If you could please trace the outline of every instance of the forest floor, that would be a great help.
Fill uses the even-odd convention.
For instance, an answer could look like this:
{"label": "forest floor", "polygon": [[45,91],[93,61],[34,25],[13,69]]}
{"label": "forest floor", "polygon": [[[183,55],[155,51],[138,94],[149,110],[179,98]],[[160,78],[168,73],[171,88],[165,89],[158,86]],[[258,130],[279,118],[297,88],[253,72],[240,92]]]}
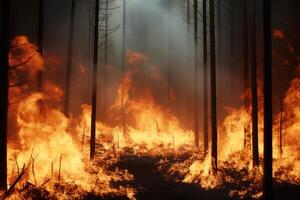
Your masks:
{"label": "forest floor", "polygon": [[[164,178],[162,173],[158,171],[157,166],[158,161],[162,158],[158,157],[142,156],[125,156],[120,159],[116,166],[117,167],[124,170],[128,170],[132,174],[134,175],[134,181],[130,183],[132,187],[137,188],[138,192],[135,199],[140,200],[210,200],[225,200],[229,199],[233,200],[234,198],[228,195],[231,189],[237,186],[231,185],[233,186],[228,185],[220,189],[209,190],[205,190],[200,187],[196,184],[183,183],[177,182],[171,180],[167,180]],[[300,186],[287,183],[280,183],[276,182],[274,188],[274,200],[293,199],[298,199],[300,195]]]}
{"label": "forest floor", "polygon": [[214,190],[206,191],[195,184],[181,183],[170,180],[166,180],[161,173],[157,169],[156,165],[161,158],[150,157],[126,156],[128,157],[123,157],[117,165],[119,168],[124,170],[127,169],[130,173],[134,175],[133,187],[138,188],[138,192],[135,199],[142,200],[197,200],[201,199],[206,200],[219,200],[232,199],[227,196],[227,192],[222,190]]}

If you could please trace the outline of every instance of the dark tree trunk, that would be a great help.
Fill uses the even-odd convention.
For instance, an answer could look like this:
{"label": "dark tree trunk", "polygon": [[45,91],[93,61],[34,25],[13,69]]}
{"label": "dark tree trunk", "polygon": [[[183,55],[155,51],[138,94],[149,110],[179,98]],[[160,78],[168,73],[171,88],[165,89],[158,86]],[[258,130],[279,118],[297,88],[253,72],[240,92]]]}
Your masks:
{"label": "dark tree trunk", "polygon": [[[43,51],[43,47],[44,25],[44,0],[39,0],[39,20],[38,37],[38,46],[40,55],[42,55],[42,57],[44,53]],[[38,72],[37,70],[37,89],[39,92],[42,91],[43,85],[43,73],[40,69]]]}
{"label": "dark tree trunk", "polygon": [[0,95],[1,93],[0,102],[0,159],[0,190],[7,190],[7,125],[8,117],[7,119],[8,103],[8,97],[9,75],[8,71],[9,69],[9,24],[9,0],[4,0],[0,2],[1,12],[1,22],[0,20],[1,29],[0,36],[1,34],[0,43],[1,41],[0,52],[0,71],[1,75],[0,82]]}
{"label": "dark tree trunk", "polygon": [[256,0],[252,0],[252,9],[251,18],[252,16],[251,23],[251,56],[251,79],[252,85],[251,90],[252,110],[252,148],[253,166],[259,166],[259,157],[258,136],[258,105],[257,84],[257,52],[256,47],[257,49],[256,41],[257,43],[256,34]]}
{"label": "dark tree trunk", "polygon": [[103,96],[103,120],[107,119],[106,118],[107,100],[106,90],[107,92],[107,74],[108,56],[108,40],[109,42],[108,33],[108,23],[109,15],[108,17],[109,1],[107,0],[105,0],[105,35],[104,58],[104,64],[103,69],[104,75],[103,73],[104,79]]}
{"label": "dark tree trunk", "polygon": [[234,76],[232,75],[235,74],[234,66],[235,64],[235,58],[234,60],[235,54],[235,0],[230,0],[230,5],[231,3],[230,10],[230,25],[229,42],[229,65],[231,81],[230,82],[230,89],[231,95],[234,95],[235,81],[233,81]]}
{"label": "dark tree trunk", "polygon": [[208,49],[207,36],[208,38],[207,31],[207,1],[205,0],[203,0],[203,6],[202,4],[203,12],[203,96],[204,100],[203,107],[203,133],[204,149],[204,153],[206,154],[208,150],[208,77],[207,79],[208,75]]}
{"label": "dark tree trunk", "polygon": [[194,0],[194,60],[195,69],[194,80],[194,84],[195,110],[195,126],[194,130],[195,138],[195,144],[196,148],[199,148],[199,103],[198,84],[198,75],[199,71],[198,64],[198,0]]}
{"label": "dark tree trunk", "polygon": [[[122,37],[123,37],[122,40],[122,74],[124,77],[125,73],[125,66],[126,42],[126,0],[123,0],[123,20]],[[126,109],[123,94],[122,95],[122,111],[123,134],[126,135]],[[119,148],[119,143],[118,146]]]}
{"label": "dark tree trunk", "polygon": [[215,38],[215,15],[214,8],[215,8],[214,4],[214,0],[210,0],[210,27],[211,55],[211,106],[211,121],[212,141],[212,155],[214,171],[216,172],[218,166],[217,165],[217,159],[218,161],[217,154],[217,135],[218,137],[217,128],[217,104],[216,97],[217,99],[216,92],[216,67]]}
{"label": "dark tree trunk", "polygon": [[167,93],[168,97],[168,102],[170,106],[171,104],[171,72],[171,60],[172,62],[171,55],[171,48],[172,50],[171,43],[171,39],[170,22],[170,14],[171,10],[170,5],[171,7],[170,1],[169,0],[167,6],[168,4],[167,24],[167,47],[168,51],[167,58],[167,83],[168,89]]}
{"label": "dark tree trunk", "polygon": [[263,0],[263,9],[264,15],[263,19],[264,41],[264,93],[264,151],[264,186],[263,195],[265,200],[269,200],[272,199],[272,190],[273,186],[272,175],[272,137],[273,133],[272,126],[272,36],[271,13],[271,0]]}
{"label": "dark tree trunk", "polygon": [[72,74],[73,62],[73,53],[74,35],[74,30],[75,16],[75,12],[76,0],[72,0],[71,5],[71,15],[70,22],[68,47],[68,52],[67,61],[66,74],[65,93],[64,110],[64,114],[67,116],[69,116],[69,112],[70,96],[71,78]]}
{"label": "dark tree trunk", "polygon": [[100,9],[99,0],[95,0],[95,12],[94,21],[95,19],[94,26],[94,46],[93,65],[93,78],[92,83],[93,81],[92,90],[92,104],[91,123],[91,130],[90,149],[90,159],[93,160],[95,155],[96,135],[96,121],[97,103],[97,99],[98,79],[98,58],[99,38],[99,11]]}
{"label": "dark tree trunk", "polygon": [[[244,91],[246,95],[244,97],[244,104],[245,108],[249,113],[250,105],[250,98],[247,92],[249,88],[249,82],[250,84],[249,77],[249,29],[248,4],[248,0],[244,0],[243,4],[244,8],[243,7],[244,13],[244,51]],[[249,124],[246,124],[244,128],[244,149],[249,150],[250,150],[250,140],[249,142],[250,134],[250,128]]]}

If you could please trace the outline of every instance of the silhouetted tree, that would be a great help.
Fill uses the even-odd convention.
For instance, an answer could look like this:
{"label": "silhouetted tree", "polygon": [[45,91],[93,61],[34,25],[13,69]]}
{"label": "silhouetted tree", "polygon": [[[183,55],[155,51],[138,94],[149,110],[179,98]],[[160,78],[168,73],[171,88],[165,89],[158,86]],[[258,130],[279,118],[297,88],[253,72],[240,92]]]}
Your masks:
{"label": "silhouetted tree", "polygon": [[[243,4],[244,18],[243,29],[244,27],[243,33],[244,31],[244,47],[243,51],[244,55],[243,57],[244,61],[244,93],[247,95],[244,95],[244,105],[246,110],[249,111],[250,107],[250,98],[247,92],[249,89],[249,82],[250,84],[249,75],[249,19],[248,0],[244,0]],[[250,148],[250,140],[249,142],[250,134],[250,128],[248,123],[247,123],[244,128],[244,148],[248,150]]]}
{"label": "silhouetted tree", "polygon": [[218,135],[217,130],[217,104],[216,97],[217,99],[216,92],[216,63],[215,42],[215,14],[214,9],[215,7],[214,0],[210,0],[210,48],[211,52],[210,56],[211,60],[211,121],[212,141],[212,155],[214,170],[216,171],[218,166],[217,165],[217,159],[218,161],[217,152],[218,145],[217,138]]}
{"label": "silhouetted tree", "polygon": [[0,95],[1,93],[0,102],[0,159],[0,190],[7,190],[7,125],[8,117],[7,119],[8,103],[8,98],[9,76],[9,36],[9,4],[10,0],[2,0],[0,3],[1,12],[0,13],[0,19],[1,19],[0,23],[1,27],[0,36],[0,43],[1,41],[0,48],[0,72],[1,76],[0,81]]}
{"label": "silhouetted tree", "polygon": [[257,49],[256,41],[257,43],[256,34],[256,0],[252,0],[251,13],[251,85],[252,115],[252,148],[253,166],[259,166],[259,162],[258,131],[258,104],[257,85],[257,60],[256,56],[257,52],[256,47]]}
{"label": "silhouetted tree", "polygon": [[203,105],[203,134],[204,148],[205,154],[207,153],[208,149],[208,68],[208,45],[207,38],[208,40],[207,27],[207,1],[205,0],[202,1],[203,17],[203,96],[204,100]]}
{"label": "silhouetted tree", "polygon": [[[44,0],[39,0],[39,20],[38,37],[38,46],[40,55],[43,56],[43,51],[44,29]],[[37,73],[37,90],[40,91],[42,90],[43,84],[43,73],[40,69]]]}
{"label": "silhouetted tree", "polygon": [[[126,0],[123,0],[123,20],[122,35],[123,39],[122,37],[122,74],[124,77],[125,71],[125,66],[126,42]],[[122,92],[122,116],[123,130],[123,134],[126,135],[126,109],[123,94]],[[119,144],[118,145],[119,147]]]}
{"label": "silhouetted tree", "polygon": [[98,52],[99,44],[99,12],[100,8],[99,1],[101,0],[95,0],[95,7],[94,26],[94,46],[93,65],[93,69],[92,88],[92,104],[91,123],[91,129],[90,148],[90,159],[93,160],[95,155],[96,135],[96,123],[97,103],[97,99],[98,79],[98,56],[99,50]]}
{"label": "silhouetted tree", "polygon": [[65,93],[64,109],[64,113],[67,117],[69,114],[70,94],[71,80],[73,64],[73,49],[74,39],[75,13],[76,0],[72,0],[71,5],[71,14],[69,32],[68,50],[67,59],[66,74]]}
{"label": "silhouetted tree", "polygon": [[194,0],[193,5],[194,3],[194,55],[194,65],[195,69],[194,80],[194,85],[195,109],[195,126],[194,130],[195,138],[195,144],[196,148],[199,148],[199,103],[198,84],[198,75],[199,71],[198,64],[198,0]]}
{"label": "silhouetted tree", "polygon": [[271,0],[263,0],[263,21],[264,43],[264,77],[263,81],[264,85],[264,92],[263,90],[264,96],[264,180],[263,184],[264,188],[263,193],[264,200],[268,200],[272,199],[272,190],[273,186],[272,173],[272,137],[273,133],[272,126],[272,71],[272,37],[271,14]]}
{"label": "silhouetted tree", "polygon": [[103,74],[104,79],[103,96],[103,120],[105,120],[106,116],[107,98],[106,92],[107,88],[107,74],[108,56],[108,44],[109,40],[108,35],[109,37],[108,33],[109,29],[108,31],[109,7],[109,0],[105,0],[105,14],[104,18],[105,22],[104,35],[104,57]]}

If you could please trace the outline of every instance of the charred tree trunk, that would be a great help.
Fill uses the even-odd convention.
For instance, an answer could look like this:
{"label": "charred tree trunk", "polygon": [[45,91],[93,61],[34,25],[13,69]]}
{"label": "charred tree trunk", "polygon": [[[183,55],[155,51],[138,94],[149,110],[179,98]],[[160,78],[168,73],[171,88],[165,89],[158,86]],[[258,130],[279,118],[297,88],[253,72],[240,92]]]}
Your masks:
{"label": "charred tree trunk", "polygon": [[105,0],[105,35],[104,58],[104,64],[103,69],[104,75],[103,73],[104,79],[103,96],[103,120],[107,119],[106,118],[107,99],[106,90],[107,92],[107,74],[108,56],[108,40],[109,42],[108,33],[108,17],[109,1],[107,0]]}
{"label": "charred tree trunk", "polygon": [[[44,53],[43,51],[43,47],[44,25],[44,0],[39,0],[39,21],[38,38],[38,46],[40,55],[44,56],[43,55]],[[43,73],[40,69],[38,72],[37,70],[37,91],[41,92],[43,87]]]}
{"label": "charred tree trunk", "polygon": [[257,43],[256,34],[256,0],[252,0],[252,9],[251,18],[252,16],[251,23],[251,56],[251,81],[251,85],[252,115],[252,150],[253,166],[259,166],[259,156],[258,137],[258,105],[257,84],[257,60],[256,55],[257,57],[257,52],[256,47],[257,49],[256,41]]}
{"label": "charred tree trunk", "polygon": [[272,36],[271,13],[271,0],[263,0],[263,10],[264,14],[263,19],[264,41],[264,92],[263,90],[264,96],[264,181],[263,185],[264,185],[263,195],[265,200],[269,200],[272,199],[272,189],[273,185],[272,174],[272,137],[273,133],[272,126]]}
{"label": "charred tree trunk", "polygon": [[[122,73],[123,77],[125,74],[125,66],[126,42],[126,0],[123,0],[123,20],[122,37],[123,37],[122,40]],[[122,116],[123,134],[126,135],[126,109],[124,99],[123,92],[122,95]],[[118,146],[119,148],[119,143]]]}
{"label": "charred tree trunk", "polygon": [[70,22],[68,47],[68,52],[67,61],[66,74],[65,93],[64,110],[64,114],[67,116],[69,116],[69,112],[70,96],[71,78],[72,74],[73,62],[73,49],[74,39],[74,35],[75,9],[76,0],[72,0],[71,5],[71,15]]}
{"label": "charred tree trunk", "polygon": [[214,171],[216,172],[218,166],[217,165],[218,158],[217,157],[217,138],[218,135],[217,130],[217,102],[216,97],[217,99],[216,92],[216,63],[215,42],[215,13],[214,9],[215,7],[214,0],[210,0],[210,27],[211,55],[210,53],[211,61],[211,121],[212,141],[212,155]]}
{"label": "charred tree trunk", "polygon": [[8,106],[8,98],[9,76],[9,19],[9,0],[4,0],[0,2],[1,12],[1,22],[0,20],[1,29],[0,36],[1,34],[0,43],[1,41],[0,52],[0,70],[1,74],[0,83],[0,95],[1,93],[0,102],[0,159],[0,190],[7,190],[7,124],[8,120],[7,116]]}
{"label": "charred tree trunk", "polygon": [[203,107],[203,133],[204,149],[204,153],[206,154],[208,150],[208,77],[207,79],[208,73],[208,44],[207,40],[208,36],[207,31],[207,1],[205,0],[203,0],[203,6],[202,4],[203,12],[203,96],[204,100]]}
{"label": "charred tree trunk", "polygon": [[93,78],[92,83],[93,81],[92,90],[92,104],[91,123],[91,129],[90,148],[90,159],[93,160],[95,155],[96,137],[96,121],[97,103],[97,99],[98,79],[98,62],[99,34],[99,14],[100,8],[99,1],[101,0],[96,0],[95,3],[95,7],[94,26],[94,46],[93,65]]}
{"label": "charred tree trunk", "polygon": [[[235,74],[234,66],[235,64],[234,56],[235,56],[235,19],[235,0],[230,0],[230,5],[231,3],[230,10],[230,25],[229,42],[229,50],[229,67],[231,76],[230,76],[232,80],[234,78],[233,74]],[[231,80],[230,85],[230,89],[231,95],[234,95],[235,82]]]}
{"label": "charred tree trunk", "polygon": [[194,130],[195,138],[195,144],[196,148],[199,148],[199,107],[198,103],[199,103],[198,84],[198,75],[199,71],[198,64],[198,0],[194,0],[194,59],[195,71],[194,84],[195,110],[195,126]]}
{"label": "charred tree trunk", "polygon": [[[249,112],[250,100],[250,98],[247,92],[249,88],[249,43],[249,30],[248,7],[248,0],[244,0],[243,4],[244,8],[243,7],[244,13],[244,94],[245,92],[244,99],[244,105],[247,112]],[[246,124],[244,128],[244,148],[245,150],[249,150],[251,148],[249,139],[250,137],[250,129],[249,124]]]}

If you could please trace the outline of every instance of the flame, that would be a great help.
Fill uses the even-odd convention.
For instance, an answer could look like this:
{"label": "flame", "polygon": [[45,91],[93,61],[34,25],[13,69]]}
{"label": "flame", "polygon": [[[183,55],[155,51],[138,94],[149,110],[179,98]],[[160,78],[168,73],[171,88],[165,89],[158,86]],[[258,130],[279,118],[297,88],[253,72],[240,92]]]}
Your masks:
{"label": "flame", "polygon": [[[111,164],[108,154],[98,158],[93,162],[87,161],[88,154],[82,150],[80,141],[77,136],[82,129],[74,128],[71,125],[80,121],[84,120],[86,125],[88,121],[87,114],[88,106],[82,105],[84,115],[74,118],[68,118],[63,114],[59,105],[62,97],[63,93],[60,87],[50,82],[45,82],[42,92],[31,92],[28,87],[22,87],[19,94],[24,94],[26,88],[27,96],[15,104],[10,108],[9,112],[10,118],[15,118],[14,122],[16,127],[13,131],[17,133],[17,140],[10,140],[8,143],[8,172],[9,176],[8,183],[10,185],[22,175],[22,181],[19,180],[17,189],[10,198],[15,199],[24,199],[27,190],[22,189],[28,184],[32,184],[38,188],[47,190],[50,196],[54,196],[59,199],[67,199],[71,197],[66,190],[72,191],[72,197],[81,196],[89,192],[100,195],[108,194],[125,195],[134,200],[135,190],[129,187],[121,187],[112,186],[112,182],[123,180],[129,181],[133,179],[132,175],[125,171],[116,169],[112,170],[108,169]],[[29,74],[29,79],[33,79],[37,70],[42,70],[43,62],[42,58],[37,51],[36,47],[28,41],[27,37],[21,36],[12,41],[12,50],[10,53],[10,65],[14,68],[16,67],[23,72]],[[17,80],[19,74],[14,72],[11,77]],[[10,90],[10,96],[14,98],[16,94],[14,90]],[[58,189],[57,184],[64,185],[66,189]]]}

